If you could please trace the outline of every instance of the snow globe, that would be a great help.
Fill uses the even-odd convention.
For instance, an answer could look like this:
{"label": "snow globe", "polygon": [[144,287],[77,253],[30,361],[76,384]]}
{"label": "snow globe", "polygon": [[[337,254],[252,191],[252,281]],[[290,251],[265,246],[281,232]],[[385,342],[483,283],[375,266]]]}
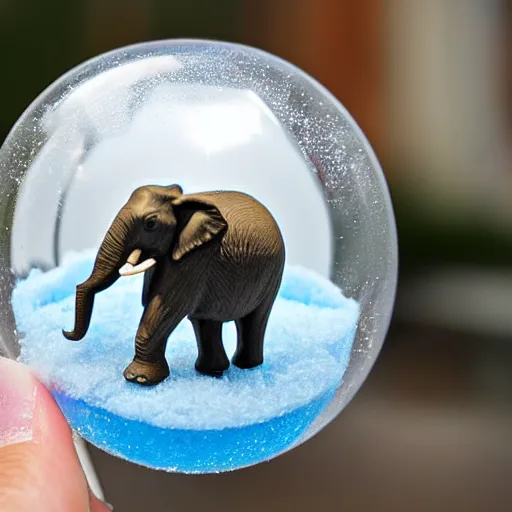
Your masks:
{"label": "snow globe", "polygon": [[[195,40],[170,40],[138,44],[103,54],[72,69],[43,92],[21,116],[0,150],[1,246],[0,332],[4,354],[28,364],[52,392],[72,428],[85,440],[114,455],[151,468],[184,473],[207,473],[234,470],[269,460],[305,442],[336,417],[362,385],[378,355],[386,333],[394,301],[397,267],[397,244],[391,202],[381,168],[365,136],[343,106],[318,82],[291,64],[258,49],[230,43]],[[146,273],[125,272],[142,260],[152,260],[158,274],[172,255],[131,248],[123,237],[113,236],[121,254],[112,265],[114,278],[96,285],[95,295],[80,295],[78,286],[90,277],[103,242],[119,212],[135,192],[149,188],[169,191],[170,199],[216,191],[236,191],[254,199],[266,209],[279,227],[284,246],[282,274],[266,324],[262,357],[254,364],[241,365],[237,347],[241,331],[248,330],[237,307],[253,299],[235,297],[232,276],[226,274],[211,289],[209,305],[230,301],[232,316],[219,317],[204,329],[203,347],[195,345],[200,324],[185,311],[170,331],[159,357],[170,367],[151,383],[143,373],[131,380],[126,372],[134,356],[134,340],[149,307],[147,291],[156,281]],[[198,371],[196,358],[209,342],[219,342],[227,357],[221,371]],[[174,272],[171,293],[192,293],[190,282],[215,260],[212,252],[177,278]],[[88,310],[79,337],[71,333],[79,307]],[[251,290],[260,277],[241,271],[237,278]],[[260,221],[245,216],[241,222],[251,234]]]}

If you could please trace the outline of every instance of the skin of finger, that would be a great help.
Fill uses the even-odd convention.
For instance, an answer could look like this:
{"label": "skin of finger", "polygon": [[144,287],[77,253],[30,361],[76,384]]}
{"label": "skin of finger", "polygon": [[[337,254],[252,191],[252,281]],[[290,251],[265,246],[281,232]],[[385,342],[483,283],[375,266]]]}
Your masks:
{"label": "skin of finger", "polygon": [[[91,508],[89,490],[74,447],[71,431],[58,406],[47,389],[34,378],[34,385],[36,389],[33,434],[33,440],[0,447],[0,511],[32,512],[36,510],[40,512],[89,512]],[[94,503],[95,512],[108,512],[108,507]]]}

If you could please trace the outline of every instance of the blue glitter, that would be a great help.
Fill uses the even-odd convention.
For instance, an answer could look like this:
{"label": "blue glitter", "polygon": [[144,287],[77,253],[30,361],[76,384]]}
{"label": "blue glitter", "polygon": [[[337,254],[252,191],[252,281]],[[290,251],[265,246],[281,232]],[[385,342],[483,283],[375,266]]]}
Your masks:
{"label": "blue glitter", "polygon": [[238,428],[234,427],[217,430],[202,430],[168,429],[153,426],[147,423],[134,420],[128,420],[98,407],[93,407],[83,400],[77,400],[55,392],[54,396],[70,423],[71,427],[92,444],[111,454],[141,465],[170,472],[193,473],[214,473],[234,470],[266,461],[287,450],[295,443],[332,399],[335,392],[329,392],[303,406],[281,416],[261,423]]}

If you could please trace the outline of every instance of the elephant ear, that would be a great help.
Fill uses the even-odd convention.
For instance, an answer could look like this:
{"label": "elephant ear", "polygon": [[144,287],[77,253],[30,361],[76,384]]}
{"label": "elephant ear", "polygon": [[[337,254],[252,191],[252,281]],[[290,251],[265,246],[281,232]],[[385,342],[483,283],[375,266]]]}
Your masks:
{"label": "elephant ear", "polygon": [[207,201],[191,196],[182,196],[172,202],[175,209],[186,219],[184,225],[180,233],[175,247],[172,256],[175,261],[180,260],[184,255],[210,241],[222,232],[227,226],[227,222],[215,205]]}
{"label": "elephant ear", "polygon": [[170,198],[174,199],[179,197],[183,195],[183,189],[180,185],[176,184],[175,184],[170,185],[165,187],[165,192]]}

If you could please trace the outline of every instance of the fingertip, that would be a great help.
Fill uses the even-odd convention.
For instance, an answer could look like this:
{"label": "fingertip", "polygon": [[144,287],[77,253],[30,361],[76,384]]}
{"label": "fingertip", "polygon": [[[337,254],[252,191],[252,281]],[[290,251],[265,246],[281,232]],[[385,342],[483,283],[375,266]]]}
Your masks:
{"label": "fingertip", "polygon": [[25,366],[10,360],[0,357],[0,447],[13,444],[32,440],[35,434],[34,429],[34,417],[36,405],[37,382]]}
{"label": "fingertip", "polygon": [[87,483],[74,446],[71,430],[51,394],[37,379],[26,366],[0,357],[0,510],[14,510],[18,511],[31,510],[61,512],[88,510],[89,494]]}

